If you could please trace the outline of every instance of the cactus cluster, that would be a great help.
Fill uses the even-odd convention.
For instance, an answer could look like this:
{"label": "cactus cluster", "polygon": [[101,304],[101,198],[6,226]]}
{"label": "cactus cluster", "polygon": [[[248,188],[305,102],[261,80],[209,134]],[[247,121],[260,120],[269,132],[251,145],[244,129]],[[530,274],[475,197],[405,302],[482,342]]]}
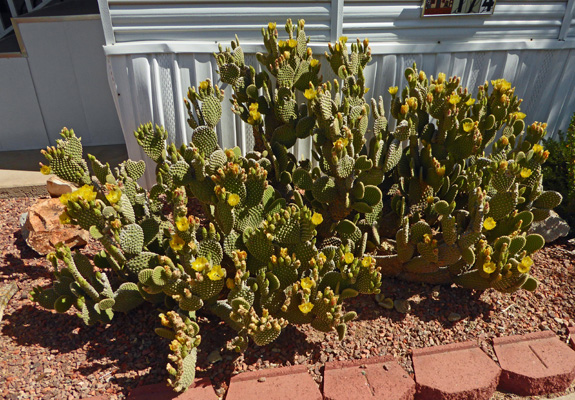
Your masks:
{"label": "cactus cluster", "polygon": [[[79,189],[60,198],[66,209],[60,221],[86,229],[104,248],[92,261],[60,244],[50,256],[55,276],[53,288],[35,288],[31,297],[41,305],[63,313],[74,306],[87,324],[110,321],[116,311],[126,312],[148,301],[164,309],[156,333],[170,340],[169,383],[178,391],[185,390],[193,380],[200,337],[195,312],[211,312],[238,332],[229,345],[242,352],[251,341],[262,347],[276,339],[288,324],[311,324],[315,329],[344,337],[347,323],[357,315],[343,310],[343,300],[362,294],[379,294],[382,277],[393,276],[414,281],[457,284],[474,289],[492,288],[504,292],[536,289],[537,281],[528,274],[533,264],[531,256],[545,244],[541,236],[527,233],[532,221],[544,219],[561,200],[559,193],[543,190],[541,166],[549,155],[539,143],[545,134],[545,123],[525,127],[519,100],[510,84],[502,79],[480,86],[476,97],[460,86],[460,79],[439,74],[435,79],[414,67],[406,69],[406,88],[390,87],[392,125],[387,121],[382,98],[367,101],[363,71],[371,57],[368,40],[348,44],[343,36],[324,55],[339,80],[325,83],[319,74],[321,63],[308,46],[302,19],[295,26],[289,19],[285,26],[288,38],[280,39],[275,22],[262,29],[266,52],[257,54],[263,72],[247,65],[238,39],[215,54],[221,81],[232,88],[232,110],[253,129],[255,146],[252,152],[221,148],[215,131],[222,114],[223,91],[207,79],[189,90],[185,100],[192,141],[179,147],[166,143],[167,133],[161,126],[143,125],[134,133],[142,149],[156,164],[156,183],[148,192],[136,182],[145,172],[145,162],[126,161],[113,170],[89,155],[89,164],[83,160],[81,141],[66,128],[56,146],[44,152],[50,165],[41,166],[78,185]],[[290,150],[298,140],[309,138],[313,145],[313,160],[297,160]],[[189,213],[192,198],[203,206],[203,220]],[[382,250],[394,243],[393,255]]]}

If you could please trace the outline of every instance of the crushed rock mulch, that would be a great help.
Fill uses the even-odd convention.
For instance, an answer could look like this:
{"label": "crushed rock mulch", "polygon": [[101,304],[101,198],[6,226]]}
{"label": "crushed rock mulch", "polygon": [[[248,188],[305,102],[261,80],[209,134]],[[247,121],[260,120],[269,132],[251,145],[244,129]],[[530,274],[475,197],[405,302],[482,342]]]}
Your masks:
{"label": "crushed rock mulch", "polygon": [[[226,342],[234,337],[234,332],[213,316],[198,314],[202,342],[199,349],[197,375],[210,378],[218,394],[223,396],[232,375],[244,371],[299,364],[306,365],[317,383],[322,386],[322,366],[328,361],[366,358],[379,355],[392,354],[409,373],[414,374],[409,353],[411,349],[471,340],[476,342],[496,361],[490,340],[495,337],[522,334],[550,329],[563,340],[567,340],[568,326],[575,326],[575,243],[564,240],[547,247],[535,255],[532,273],[542,283],[535,293],[521,291],[508,295],[491,290],[477,292],[455,287],[411,283],[390,279],[384,281],[381,289],[386,297],[409,301],[412,310],[406,314],[380,307],[371,296],[360,296],[349,301],[345,307],[358,313],[358,319],[349,323],[347,337],[340,342],[335,333],[320,333],[307,326],[287,328],[276,341],[265,347],[251,346],[242,356],[226,349]],[[0,284],[16,282],[20,289],[9,302],[0,326],[0,399],[78,399],[104,394],[113,399],[122,399],[136,386],[164,382],[168,376],[165,367],[169,344],[153,332],[159,326],[158,309],[141,307],[126,315],[117,313],[112,324],[87,327],[72,311],[62,314],[40,308],[28,299],[29,293],[36,286],[51,286],[50,264],[27,246],[19,231],[18,219],[39,197],[0,199]],[[98,242],[91,242],[81,251],[88,256],[99,250]],[[522,397],[497,392],[493,399],[514,399]],[[568,392],[575,391],[574,384]]]}

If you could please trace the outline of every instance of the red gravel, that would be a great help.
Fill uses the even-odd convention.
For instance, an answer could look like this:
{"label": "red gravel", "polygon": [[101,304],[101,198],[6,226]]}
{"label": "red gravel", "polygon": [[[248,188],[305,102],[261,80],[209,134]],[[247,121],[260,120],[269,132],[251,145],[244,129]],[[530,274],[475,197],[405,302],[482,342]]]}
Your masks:
{"label": "red gravel", "polygon": [[[317,382],[321,385],[321,368],[326,361],[364,358],[377,355],[393,354],[408,372],[412,373],[409,349],[476,339],[483,349],[495,358],[491,345],[491,338],[551,329],[564,341],[567,337],[567,326],[575,326],[575,244],[560,242],[544,249],[536,255],[533,273],[542,283],[536,293],[521,291],[509,296],[491,290],[481,293],[454,287],[437,287],[385,279],[381,290],[389,298],[410,300],[412,312],[404,314],[378,307],[371,296],[361,296],[350,301],[346,308],[358,312],[358,319],[350,323],[347,337],[340,343],[335,333],[324,334],[308,327],[288,327],[275,342],[264,348],[253,346],[242,356],[224,349],[234,333],[216,318],[208,315],[199,317],[202,339],[198,363],[198,376],[207,376],[215,384],[218,394],[223,394],[233,374],[246,370],[303,364],[309,368]],[[165,370],[167,343],[152,331],[158,326],[157,309],[142,307],[127,315],[117,314],[112,324],[87,327],[72,312],[61,314],[42,309],[27,299],[33,287],[50,285],[50,264],[27,247],[19,232],[18,218],[37,198],[0,199],[0,284],[17,282],[19,289],[6,308],[4,318],[0,324],[0,399],[74,399],[103,394],[122,399],[132,387],[165,381],[167,374]],[[222,360],[212,364],[207,359],[212,350],[220,350]],[[82,251],[92,255],[98,248],[97,243],[91,243]],[[448,315],[458,313],[462,318],[456,322],[449,322]],[[511,399],[517,396],[498,394],[496,399]]]}

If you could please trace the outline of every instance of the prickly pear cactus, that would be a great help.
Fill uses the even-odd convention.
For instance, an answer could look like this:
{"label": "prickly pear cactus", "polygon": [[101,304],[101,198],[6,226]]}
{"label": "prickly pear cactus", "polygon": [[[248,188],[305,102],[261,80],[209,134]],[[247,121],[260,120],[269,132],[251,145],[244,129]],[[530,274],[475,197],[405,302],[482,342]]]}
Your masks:
{"label": "prickly pear cactus", "polygon": [[[460,79],[439,74],[435,79],[414,67],[406,69],[406,88],[390,87],[392,124],[388,123],[382,97],[367,103],[364,70],[371,58],[368,39],[349,44],[344,36],[328,48],[324,59],[340,79],[325,83],[319,73],[321,63],[309,47],[303,21],[286,21],[287,37],[280,39],[275,22],[261,29],[266,52],[256,54],[263,72],[247,64],[238,39],[215,54],[221,81],[232,88],[232,111],[253,128],[255,149],[245,155],[239,148],[221,149],[216,129],[222,114],[223,91],[207,79],[189,90],[185,103],[192,132],[191,142],[180,147],[166,143],[168,135],[164,128],[146,123],[134,133],[143,150],[156,164],[156,183],[148,192],[137,183],[145,171],[144,161],[126,161],[113,170],[88,154],[91,174],[75,132],[64,129],[57,146],[44,152],[49,164],[41,167],[79,185],[77,190],[60,198],[67,210],[61,216],[62,223],[80,226],[102,244],[104,250],[91,260],[60,245],[49,257],[55,271],[53,288],[36,288],[30,296],[42,306],[64,313],[74,306],[85,323],[109,322],[116,312],[126,312],[147,302],[165,309],[156,332],[171,341],[168,369],[174,390],[183,391],[193,381],[200,337],[195,312],[211,312],[238,332],[229,347],[243,352],[252,341],[261,347],[275,340],[288,324],[308,324],[323,332],[336,331],[341,339],[356,313],[344,311],[343,300],[362,294],[379,294],[382,277],[391,276],[421,282],[458,284],[472,289],[535,290],[538,282],[528,274],[533,265],[532,255],[545,244],[541,236],[527,233],[533,221],[544,219],[561,200],[559,193],[543,190],[541,167],[549,155],[539,143],[545,134],[545,124],[524,125],[519,100],[508,82],[500,79],[479,87],[476,97],[460,86]],[[297,160],[291,151],[297,140],[311,140],[313,160]],[[189,213],[192,198],[203,206],[202,217]],[[394,243],[394,254],[381,255],[386,244]]]}

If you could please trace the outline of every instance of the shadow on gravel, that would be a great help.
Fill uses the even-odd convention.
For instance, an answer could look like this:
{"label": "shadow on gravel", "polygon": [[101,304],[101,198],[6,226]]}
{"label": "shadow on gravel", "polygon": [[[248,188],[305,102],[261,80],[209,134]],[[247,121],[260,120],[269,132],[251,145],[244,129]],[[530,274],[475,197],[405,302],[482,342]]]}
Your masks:
{"label": "shadow on gravel", "polygon": [[34,305],[24,305],[12,313],[4,317],[5,323],[2,330],[2,334],[11,337],[17,343],[22,346],[38,345],[51,350],[57,350],[58,352],[65,353],[78,349],[87,340],[72,332],[83,325],[82,321],[74,315],[53,313]]}
{"label": "shadow on gravel", "polygon": [[[411,307],[409,314],[425,322],[436,320],[447,328],[453,326],[456,322],[449,321],[450,314],[454,313],[459,314],[460,319],[466,318],[473,320],[480,318],[486,321],[490,321],[489,312],[494,309],[492,305],[487,303],[481,299],[482,292],[470,290],[458,287],[442,286],[437,286],[426,284],[416,284],[388,278],[382,285],[382,293],[394,300],[408,300]],[[350,300],[344,308],[348,311],[355,311],[358,315],[357,320],[374,320],[382,317],[391,319],[395,322],[403,320],[406,315],[394,309],[389,310],[378,305],[374,297],[365,295]],[[434,290],[437,295],[433,294]]]}

